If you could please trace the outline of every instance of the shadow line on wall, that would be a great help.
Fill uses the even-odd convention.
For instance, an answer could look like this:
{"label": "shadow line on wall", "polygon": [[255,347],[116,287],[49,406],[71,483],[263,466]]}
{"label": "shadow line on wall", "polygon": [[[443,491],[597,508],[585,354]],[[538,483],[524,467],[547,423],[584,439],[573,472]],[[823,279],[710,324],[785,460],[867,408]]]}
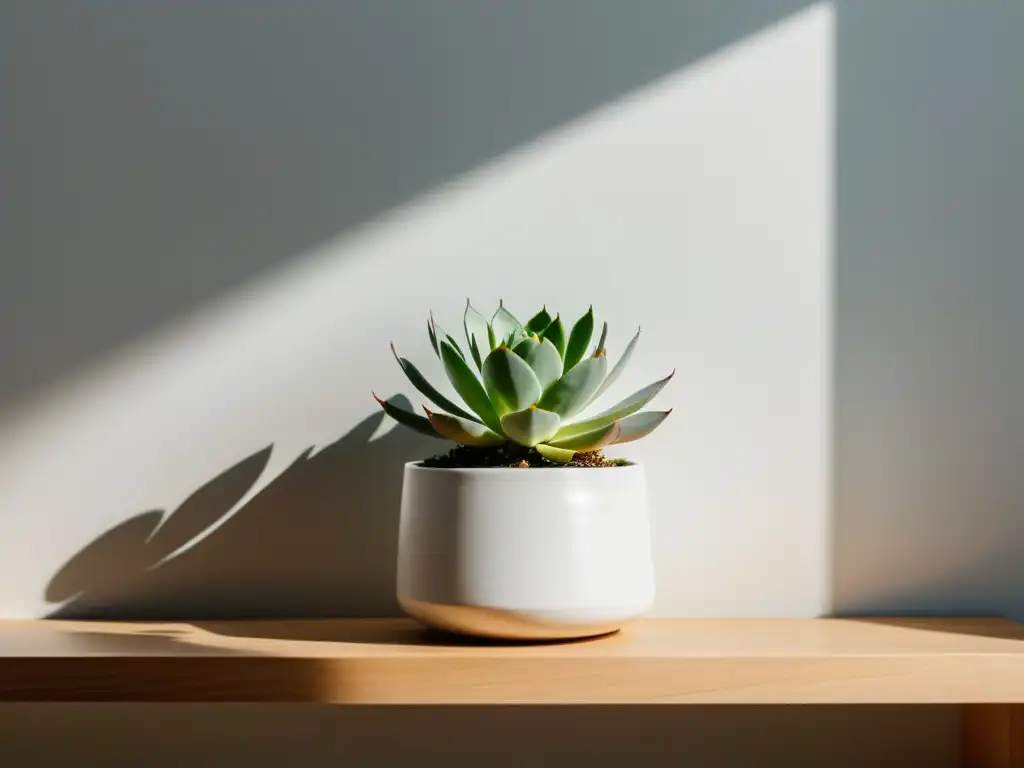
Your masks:
{"label": "shadow line on wall", "polygon": [[[398,427],[372,440],[385,417],[381,412],[368,417],[341,438],[319,450],[307,449],[228,518],[222,519],[259,480],[274,447],[267,446],[231,466],[196,490],[174,512],[144,511],[108,530],[71,557],[49,582],[44,595],[49,603],[63,602],[49,618],[172,620],[220,618],[387,616],[399,614],[394,592],[398,518],[403,464],[441,451],[442,443]],[[391,401],[411,407],[400,394]]]}
{"label": "shadow line on wall", "polygon": [[616,2],[524,0],[513,4],[468,4],[454,0],[420,4],[386,0],[360,3],[293,3],[284,14],[272,4],[150,5],[136,13],[115,14],[102,6],[81,5],[55,13],[34,4],[0,6],[0,86],[7,101],[0,141],[19,150],[0,155],[0,175],[17,194],[0,207],[0,253],[16,254],[0,281],[0,414],[103,355],[320,245],[329,242],[476,167],[813,4],[808,0],[725,0],[700,5],[659,0],[640,8]]}

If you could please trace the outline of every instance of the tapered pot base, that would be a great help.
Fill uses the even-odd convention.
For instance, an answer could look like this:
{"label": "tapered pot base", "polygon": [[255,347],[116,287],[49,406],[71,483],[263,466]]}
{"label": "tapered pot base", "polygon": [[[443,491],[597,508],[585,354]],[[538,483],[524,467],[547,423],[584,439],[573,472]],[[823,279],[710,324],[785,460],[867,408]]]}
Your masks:
{"label": "tapered pot base", "polygon": [[462,605],[440,604],[401,598],[400,605],[409,616],[427,627],[441,631],[485,638],[527,641],[574,639],[605,635],[618,630],[640,615],[634,610],[624,609],[576,610],[512,610]]}

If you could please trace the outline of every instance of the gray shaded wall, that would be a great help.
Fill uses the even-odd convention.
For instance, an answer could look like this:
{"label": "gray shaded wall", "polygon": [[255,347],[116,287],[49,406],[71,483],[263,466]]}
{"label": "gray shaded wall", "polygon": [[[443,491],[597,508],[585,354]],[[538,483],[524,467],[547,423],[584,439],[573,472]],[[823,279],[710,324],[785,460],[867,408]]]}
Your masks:
{"label": "gray shaded wall", "polygon": [[810,5],[809,0],[730,0],[712,5],[655,0],[638,7],[608,0],[479,4],[462,0],[307,2],[102,1],[79,3],[0,1],[0,176],[4,181],[0,209],[0,410],[109,350],[281,263],[558,126]]}
{"label": "gray shaded wall", "polygon": [[1008,613],[1024,619],[1024,150],[1024,7],[1018,2],[840,2],[837,19],[837,196],[835,384],[835,500],[833,538],[834,607],[838,612],[939,613]]}

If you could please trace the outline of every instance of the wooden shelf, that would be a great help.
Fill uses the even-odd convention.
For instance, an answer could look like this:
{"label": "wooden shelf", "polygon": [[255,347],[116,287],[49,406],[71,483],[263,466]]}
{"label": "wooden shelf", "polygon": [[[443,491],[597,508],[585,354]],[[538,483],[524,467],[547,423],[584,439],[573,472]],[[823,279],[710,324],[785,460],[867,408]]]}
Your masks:
{"label": "wooden shelf", "polygon": [[0,622],[0,701],[131,701],[377,703],[429,704],[594,703],[679,704],[1024,703],[1024,630],[1011,621],[982,619],[790,620],[647,620],[605,638],[567,643],[512,646],[471,642],[430,634],[403,620],[245,621],[178,623],[136,623],[24,621]]}

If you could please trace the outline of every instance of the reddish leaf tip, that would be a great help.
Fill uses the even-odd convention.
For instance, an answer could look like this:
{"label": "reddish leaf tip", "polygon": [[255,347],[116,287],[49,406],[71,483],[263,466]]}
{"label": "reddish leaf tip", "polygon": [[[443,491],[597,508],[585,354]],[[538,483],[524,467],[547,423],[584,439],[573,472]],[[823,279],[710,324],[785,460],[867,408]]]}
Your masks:
{"label": "reddish leaf tip", "polygon": [[377,403],[382,407],[385,405],[385,401],[378,397],[375,392],[372,392],[373,396]]}

